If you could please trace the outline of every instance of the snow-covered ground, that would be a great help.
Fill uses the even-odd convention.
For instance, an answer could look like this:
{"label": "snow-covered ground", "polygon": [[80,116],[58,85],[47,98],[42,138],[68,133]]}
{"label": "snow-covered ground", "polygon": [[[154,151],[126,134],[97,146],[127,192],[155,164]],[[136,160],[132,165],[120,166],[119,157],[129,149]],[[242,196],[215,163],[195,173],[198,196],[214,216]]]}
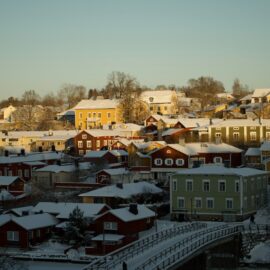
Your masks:
{"label": "snow-covered ground", "polygon": [[51,262],[36,261],[33,261],[29,262],[25,262],[26,267],[27,265],[28,270],[49,270],[47,269],[56,270],[80,270],[84,267],[82,266],[84,265],[80,264],[65,263]]}

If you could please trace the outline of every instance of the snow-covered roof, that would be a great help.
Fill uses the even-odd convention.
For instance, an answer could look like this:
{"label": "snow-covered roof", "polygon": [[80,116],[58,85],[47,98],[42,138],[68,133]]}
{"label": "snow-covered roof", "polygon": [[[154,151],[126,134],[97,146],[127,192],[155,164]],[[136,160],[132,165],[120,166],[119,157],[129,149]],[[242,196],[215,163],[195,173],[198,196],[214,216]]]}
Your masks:
{"label": "snow-covered roof", "polygon": [[77,170],[77,169],[82,170],[87,170],[91,168],[91,167],[90,163],[86,162],[82,162],[84,163],[79,163],[79,165],[78,167],[73,164],[55,165],[49,165],[39,169],[34,170],[37,172],[52,172],[56,173],[63,172],[73,172]]}
{"label": "snow-covered roof", "polygon": [[260,156],[261,155],[260,148],[250,148],[252,147],[248,148],[248,149],[245,154],[245,156]]}
{"label": "snow-covered roof", "polygon": [[12,220],[16,223],[22,227],[27,230],[31,230],[41,228],[54,226],[60,222],[52,215],[47,213],[41,213],[43,214],[25,215],[27,216],[17,217],[13,217]]}
{"label": "snow-covered roof", "polygon": [[172,99],[173,95],[176,95],[176,92],[173,90],[152,90],[148,91],[145,91],[141,93],[141,98],[144,102],[152,104],[156,104],[167,103],[171,104]]}
{"label": "snow-covered roof", "polygon": [[270,141],[264,141],[261,146],[260,149],[260,151],[270,151]]}
{"label": "snow-covered roof", "polygon": [[129,174],[129,171],[124,168],[117,168],[113,169],[105,169],[101,170],[98,172],[96,173],[105,172],[110,175],[118,175]]}
{"label": "snow-covered roof", "polygon": [[123,123],[119,124],[115,124],[113,130],[121,132],[124,131],[139,131],[144,127],[142,126],[137,124],[131,123]]}
{"label": "snow-covered roof", "polygon": [[13,208],[7,211],[7,212],[11,212],[17,215],[18,216],[22,216],[23,214],[23,212],[28,212],[28,213],[32,211],[33,207],[34,206],[25,206],[23,207]]}
{"label": "snow-covered roof", "polygon": [[228,93],[224,92],[226,93],[218,93],[217,96],[218,98],[233,99],[234,99],[234,96],[232,94]]}
{"label": "snow-covered roof", "polygon": [[115,209],[111,209],[109,212],[120,219],[125,222],[129,222],[148,218],[153,217],[155,216],[155,212],[151,210],[144,205],[140,205],[138,204],[137,206],[138,212],[137,214],[133,214],[129,209],[129,207]]}
{"label": "snow-covered roof", "polygon": [[133,142],[136,143],[140,143],[144,142],[144,139],[132,139],[122,138],[120,139],[116,142],[115,143],[119,142],[123,144],[125,146],[127,146]]}
{"label": "snow-covered roof", "polygon": [[114,149],[116,150],[110,150],[111,153],[116,156],[128,156],[128,152],[124,150],[120,150]]}
{"label": "snow-covered roof", "polygon": [[90,129],[88,130],[84,130],[85,132],[94,137],[100,137],[104,136],[108,137],[112,136],[110,137],[115,137],[120,136],[120,132],[118,129],[118,131],[111,129]]}
{"label": "snow-covered roof", "polygon": [[56,214],[58,219],[59,218],[64,219],[68,219],[71,212],[77,207],[84,213],[84,217],[92,217],[96,215],[106,206],[109,207],[105,204],[95,203],[96,204],[84,203],[71,203],[57,202],[59,203],[51,202],[40,202],[34,207],[32,211],[34,212],[38,212],[42,211],[47,213]]}
{"label": "snow-covered roof", "polygon": [[114,234],[100,234],[96,236],[91,239],[91,240],[96,241],[118,241],[124,238],[124,235]]}
{"label": "snow-covered roof", "polygon": [[109,153],[113,154],[113,155],[118,157],[119,156],[128,156],[128,152],[127,152],[124,150],[101,150],[99,151],[91,151],[87,152],[84,156],[86,158],[100,158],[104,156],[105,154]]}
{"label": "snow-covered roof", "polygon": [[58,113],[57,112],[57,116],[75,116],[75,112],[74,109],[68,109],[68,110]]}
{"label": "snow-covered roof", "polygon": [[3,156],[0,157],[0,164],[12,163],[27,162],[37,161],[50,160],[56,160],[61,159],[65,155],[64,153],[56,152],[35,152],[27,154],[24,156],[11,156],[11,155],[7,157]]}
{"label": "snow-covered roof", "polygon": [[149,193],[161,193],[162,191],[163,190],[150,183],[146,182],[139,182],[137,183],[127,183],[122,184],[123,188],[117,187],[117,185],[113,185],[107,186],[91,191],[81,194],[78,196],[87,197],[118,197],[120,198],[127,199],[138,194]]}
{"label": "snow-covered roof", "polygon": [[248,176],[265,175],[270,173],[265,171],[264,171],[246,167],[240,168],[229,168],[225,167],[222,165],[204,164],[197,168],[195,168],[179,170],[176,172],[176,175],[201,175],[231,175],[244,176]]}
{"label": "snow-covered roof", "polygon": [[240,101],[248,101],[252,99],[252,94],[249,94],[240,99]]}
{"label": "snow-covered roof", "polygon": [[5,189],[1,189],[0,192],[0,200],[7,201],[11,200],[15,200],[15,196],[13,196],[10,192]]}
{"label": "snow-covered roof", "polygon": [[9,221],[11,220],[12,215],[8,214],[3,214],[1,215],[0,216],[0,226],[1,226],[5,224]]}
{"label": "snow-covered roof", "polygon": [[162,136],[169,136],[182,130],[184,130],[182,128],[178,128],[174,129],[176,128],[170,128],[172,129],[165,130],[162,134]]}
{"label": "snow-covered roof", "polygon": [[255,89],[252,95],[252,98],[255,98],[264,97],[270,94],[270,90],[269,88],[265,88],[263,89]]}
{"label": "snow-covered roof", "polygon": [[13,183],[13,182],[19,178],[18,176],[0,176],[0,186],[7,186]]}
{"label": "snow-covered roof", "polygon": [[241,119],[241,121],[238,120],[240,119],[226,119],[228,120],[223,120],[218,123],[214,123],[213,125],[209,126],[213,128],[219,127],[236,126],[240,127],[241,126],[262,126],[260,125],[266,126],[270,126],[270,119],[261,119],[261,125],[259,119],[251,120],[253,119]]}
{"label": "snow-covered roof", "polygon": [[83,99],[73,108],[74,110],[83,109],[105,109],[116,108],[118,105],[118,100],[110,99],[95,100],[89,99]]}

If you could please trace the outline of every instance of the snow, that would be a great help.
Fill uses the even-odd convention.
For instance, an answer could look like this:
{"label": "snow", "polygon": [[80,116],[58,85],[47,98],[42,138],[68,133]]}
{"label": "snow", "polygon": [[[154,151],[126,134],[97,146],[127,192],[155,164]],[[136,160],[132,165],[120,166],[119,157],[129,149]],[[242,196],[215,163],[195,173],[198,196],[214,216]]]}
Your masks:
{"label": "snow", "polygon": [[245,261],[249,263],[254,263],[261,264],[270,263],[270,240],[263,243],[261,243],[257,245],[251,250],[250,255],[251,256],[250,259],[246,259]]}
{"label": "snow", "polygon": [[73,164],[54,165],[49,165],[39,169],[34,170],[37,172],[52,172],[56,173],[63,172],[73,172],[77,170],[78,169],[83,170],[87,170],[91,168],[91,166],[89,162],[82,162],[81,164],[80,162],[78,167]]}
{"label": "snow", "polygon": [[1,189],[3,190],[0,190],[0,200],[6,201],[11,200],[15,200],[15,196],[14,196],[6,190],[5,189]]}
{"label": "snow", "polygon": [[42,211],[48,213],[54,214],[58,215],[55,217],[62,219],[68,219],[71,212],[77,207],[84,213],[84,217],[86,217],[91,218],[99,213],[106,205],[107,204],[102,204],[98,203],[94,204],[86,203],[65,203],[61,202],[57,203],[53,202],[40,202],[33,208],[33,212],[37,212]]}
{"label": "snow", "polygon": [[266,89],[255,89],[252,95],[252,98],[259,97],[264,97],[270,94],[270,89],[264,88]]}
{"label": "snow", "polygon": [[50,269],[55,270],[81,270],[83,266],[84,265],[78,264],[67,263],[53,262],[34,261],[30,261],[32,262],[25,262],[26,265],[28,270],[46,270]]}
{"label": "snow", "polygon": [[187,175],[195,175],[199,174],[210,175],[208,174],[215,175],[229,175],[248,176],[267,175],[270,173],[265,171],[264,171],[246,167],[240,168],[230,168],[224,167],[223,163],[219,165],[211,164],[204,164],[197,168],[195,168],[179,170],[175,173],[181,175],[189,174]]}
{"label": "snow", "polygon": [[270,142],[268,141],[264,141],[259,149],[261,150],[259,151],[270,151]]}
{"label": "snow", "polygon": [[148,91],[145,91],[141,93],[141,98],[144,102],[154,104],[166,103],[171,104],[173,95],[175,94],[175,91],[171,90],[152,90]]}
{"label": "snow", "polygon": [[91,99],[83,99],[73,108],[74,110],[85,109],[113,109],[117,107],[118,105],[118,101],[113,99],[94,100]]}
{"label": "snow", "polygon": [[178,128],[174,129],[176,128],[172,128],[170,129],[169,129],[165,131],[162,133],[162,138],[164,136],[168,136],[181,131],[184,130],[182,128]]}
{"label": "snow", "polygon": [[260,156],[261,155],[260,148],[251,148],[253,147],[249,148],[248,149],[245,154],[245,156]]}
{"label": "snow", "polygon": [[100,234],[92,238],[93,241],[118,241],[124,238],[124,235],[112,234]]}
{"label": "snow", "polygon": [[101,170],[98,172],[97,173],[97,174],[101,172],[105,172],[110,175],[118,175],[129,174],[129,171],[124,168],[116,168],[114,169],[105,169]]}
{"label": "snow", "polygon": [[91,191],[81,194],[78,196],[87,197],[117,197],[125,199],[131,198],[133,196],[138,194],[149,193],[161,193],[162,191],[163,190],[150,183],[146,182],[139,182],[137,183],[123,183],[123,188],[117,187],[117,185],[113,185],[107,186]]}
{"label": "snow", "polygon": [[[120,219],[125,222],[129,222],[138,220],[150,218],[155,216],[155,212],[154,212],[145,206],[143,205],[137,205],[138,213],[139,214],[134,214],[129,211],[129,207],[114,209],[110,210],[109,212]],[[107,214],[108,212],[104,213]]]}
{"label": "snow", "polygon": [[19,178],[18,176],[0,176],[0,186],[8,186],[13,183],[13,182]]}
{"label": "snow", "polygon": [[13,208],[7,211],[9,214],[10,212],[13,213],[17,216],[22,216],[23,214],[23,212],[31,212],[31,211],[33,208],[33,206],[25,206],[23,207]]}

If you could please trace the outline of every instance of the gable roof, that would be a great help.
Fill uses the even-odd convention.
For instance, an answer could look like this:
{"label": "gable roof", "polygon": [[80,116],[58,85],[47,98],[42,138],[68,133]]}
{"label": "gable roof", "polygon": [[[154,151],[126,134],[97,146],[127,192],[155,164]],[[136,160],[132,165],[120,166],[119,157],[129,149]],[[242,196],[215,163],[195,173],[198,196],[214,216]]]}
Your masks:
{"label": "gable roof", "polygon": [[[17,176],[0,176],[0,185],[7,186],[11,184],[18,179],[21,179]],[[23,181],[22,178],[21,180]]]}
{"label": "gable roof", "polygon": [[173,90],[151,90],[149,91],[143,91],[141,94],[141,98],[144,102],[152,104],[168,103],[171,104],[173,94],[174,95],[176,95],[176,92]]}
{"label": "gable roof", "polygon": [[125,184],[125,183],[122,184],[123,188],[116,187],[118,186],[116,185],[111,185],[100,188],[84,193],[83,193],[78,196],[87,197],[113,197],[127,199],[139,194],[148,193],[161,193],[162,191],[163,190],[157,187],[153,184],[146,182],[139,182],[137,183],[129,183]]}
{"label": "gable roof", "polygon": [[248,149],[245,154],[245,156],[260,156],[261,155],[260,148],[250,148],[252,147],[248,148]]}
{"label": "gable roof", "polygon": [[37,172],[52,172],[56,173],[63,172],[73,172],[77,170],[77,169],[84,170],[90,169],[91,167],[90,163],[86,162],[82,162],[84,163],[79,163],[79,166],[77,167],[73,164],[54,165],[50,165],[34,170]]}
{"label": "gable roof", "polygon": [[270,142],[268,141],[264,141],[261,146],[260,149],[260,151],[270,151]]}
{"label": "gable roof", "polygon": [[120,175],[129,174],[130,172],[124,168],[116,168],[112,169],[103,169],[97,172],[96,174],[100,173],[101,172],[105,172],[110,175]]}
{"label": "gable roof", "polygon": [[91,99],[83,99],[73,108],[74,110],[83,109],[115,109],[118,105],[118,100],[112,99],[93,100]]}
{"label": "gable roof", "polygon": [[87,203],[71,203],[57,202],[59,203],[51,202],[40,202],[31,210],[34,212],[38,212],[42,211],[48,213],[54,214],[58,215],[55,217],[63,219],[68,219],[71,212],[77,207],[82,211],[83,211],[85,217],[92,217],[98,214],[105,206],[109,208],[110,207],[105,204],[97,203],[93,204]]}
{"label": "gable roof", "polygon": [[257,98],[262,97],[264,97],[270,94],[270,90],[269,88],[266,88],[262,89],[255,89],[252,95],[252,98],[256,98],[257,96]]}
{"label": "gable roof", "polygon": [[133,213],[129,211],[129,207],[114,209],[111,210],[103,214],[104,215],[108,213],[108,212],[115,216],[121,220],[125,222],[129,222],[138,220],[150,218],[155,216],[155,212],[151,210],[144,205],[137,205],[138,213],[139,214],[133,214]]}

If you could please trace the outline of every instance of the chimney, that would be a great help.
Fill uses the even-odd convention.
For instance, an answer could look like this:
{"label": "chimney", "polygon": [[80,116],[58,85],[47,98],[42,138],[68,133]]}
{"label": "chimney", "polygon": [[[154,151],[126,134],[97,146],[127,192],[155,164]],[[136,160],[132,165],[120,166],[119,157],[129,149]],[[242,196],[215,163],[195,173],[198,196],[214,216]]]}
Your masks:
{"label": "chimney", "polygon": [[133,203],[129,205],[129,212],[130,212],[135,215],[139,214],[138,213],[138,207],[136,203]]}
{"label": "chimney", "polygon": [[39,152],[42,152],[43,151],[42,146],[39,146],[38,149]]}
{"label": "chimney", "polygon": [[123,189],[123,183],[119,182],[120,183],[116,183],[116,187],[120,189]]}
{"label": "chimney", "polygon": [[4,154],[5,152],[5,157],[8,157],[9,156],[9,152],[10,151],[6,150],[5,150]]}
{"label": "chimney", "polygon": [[21,149],[21,155],[24,156],[25,156],[25,149]]}

